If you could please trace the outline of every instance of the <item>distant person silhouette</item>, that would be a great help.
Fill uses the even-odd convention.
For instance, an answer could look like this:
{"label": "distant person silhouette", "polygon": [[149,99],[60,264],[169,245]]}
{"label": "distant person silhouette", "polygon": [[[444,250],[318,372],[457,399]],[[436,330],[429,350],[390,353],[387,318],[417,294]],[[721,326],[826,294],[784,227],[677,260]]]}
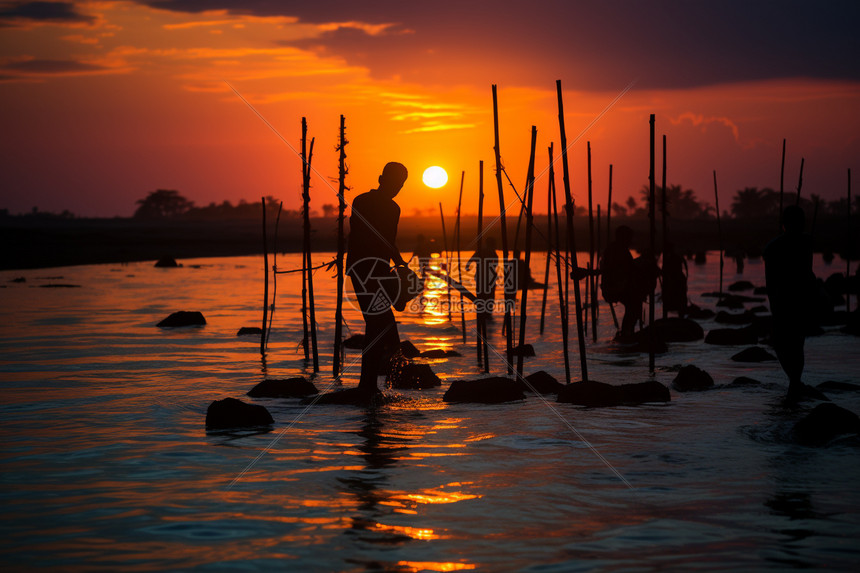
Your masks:
{"label": "distant person silhouette", "polygon": [[615,337],[616,341],[625,342],[632,341],[636,325],[642,316],[643,302],[652,291],[660,272],[654,255],[648,250],[634,260],[630,250],[634,231],[630,227],[623,225],[616,228],[615,239],[605,250],[600,264],[601,288],[604,299],[610,303],[620,302],[625,310],[620,330]]}
{"label": "distant person silhouette", "polygon": [[475,251],[466,264],[466,270],[469,271],[473,264],[475,267],[476,309],[481,318],[485,320],[491,320],[494,305],[496,282],[498,275],[498,268],[499,258],[494,237],[488,237],[480,249]]}
{"label": "distant person silhouette", "polygon": [[685,315],[687,307],[688,279],[688,268],[686,262],[682,256],[675,252],[674,244],[668,241],[664,249],[662,265],[662,304],[666,312],[677,312],[682,319]]}
{"label": "distant person silhouette", "polygon": [[811,237],[804,233],[805,217],[803,210],[797,206],[788,206],[783,212],[783,234],[771,241],[766,247],[763,255],[765,263],[766,287],[771,309],[773,330],[772,341],[778,359],[790,382],[786,398],[789,404],[795,403],[809,393],[809,389],[802,384],[801,379],[804,367],[804,345],[806,332],[813,323],[814,317],[813,307],[816,290],[816,280],[812,270],[813,249]]}
{"label": "distant person silhouette", "polygon": [[357,390],[361,397],[371,397],[379,392],[377,379],[386,361],[399,350],[400,342],[397,326],[392,310],[392,281],[397,281],[392,276],[389,260],[398,265],[406,265],[396,245],[396,238],[401,209],[393,199],[403,187],[408,175],[407,169],[400,163],[391,162],[386,164],[379,178],[378,188],[357,196],[352,203],[349,243],[347,255],[347,273],[351,279],[354,291],[365,321],[365,345],[362,352],[361,373]]}

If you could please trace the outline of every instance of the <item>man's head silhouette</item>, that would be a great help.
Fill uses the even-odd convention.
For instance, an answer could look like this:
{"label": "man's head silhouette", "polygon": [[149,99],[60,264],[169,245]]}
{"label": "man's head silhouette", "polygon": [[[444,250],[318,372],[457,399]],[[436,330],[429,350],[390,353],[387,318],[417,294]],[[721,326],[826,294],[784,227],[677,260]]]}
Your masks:
{"label": "man's head silhouette", "polygon": [[408,176],[407,170],[405,166],[396,162],[388,162],[385,166],[381,174],[378,179],[379,183],[378,192],[384,193],[392,198],[398,194],[405,182]]}
{"label": "man's head silhouette", "polygon": [[633,229],[626,225],[622,225],[617,227],[615,233],[615,237],[617,242],[624,247],[629,248],[632,242],[633,236]]}
{"label": "man's head silhouette", "polygon": [[786,232],[786,233],[795,234],[802,233],[805,226],[805,215],[803,210],[798,206],[792,205],[785,208],[783,212],[783,226]]}

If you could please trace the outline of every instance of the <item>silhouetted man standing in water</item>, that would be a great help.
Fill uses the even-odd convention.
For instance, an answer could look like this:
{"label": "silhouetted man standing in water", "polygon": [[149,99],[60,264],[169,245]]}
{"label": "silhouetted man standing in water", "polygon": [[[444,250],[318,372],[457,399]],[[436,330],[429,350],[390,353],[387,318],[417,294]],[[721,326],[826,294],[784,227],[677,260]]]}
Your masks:
{"label": "silhouetted man standing in water", "polygon": [[788,206],[783,213],[783,234],[770,242],[764,250],[766,285],[772,316],[772,342],[779,361],[790,381],[786,401],[790,404],[795,403],[808,391],[801,381],[804,364],[804,345],[806,332],[813,323],[813,304],[816,284],[812,266],[813,251],[811,237],[804,233],[805,215],[799,206]]}
{"label": "silhouetted man standing in water", "polygon": [[398,282],[391,274],[390,261],[398,265],[406,265],[396,245],[396,238],[401,208],[392,200],[400,191],[408,176],[407,169],[400,163],[387,163],[379,177],[379,188],[357,196],[352,203],[349,243],[346,263],[347,273],[351,278],[354,290],[366,324],[365,345],[362,352],[361,373],[358,388],[359,398],[369,398],[378,392],[377,380],[382,363],[399,350],[400,341],[397,327],[391,307],[393,298],[397,296]]}

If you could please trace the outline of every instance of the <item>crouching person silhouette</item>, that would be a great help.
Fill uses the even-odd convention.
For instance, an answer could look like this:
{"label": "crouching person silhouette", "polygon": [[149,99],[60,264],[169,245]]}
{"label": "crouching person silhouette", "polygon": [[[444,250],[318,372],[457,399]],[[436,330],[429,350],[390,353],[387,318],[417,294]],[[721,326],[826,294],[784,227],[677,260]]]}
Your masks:
{"label": "crouching person silhouette", "polygon": [[346,263],[347,273],[351,280],[354,292],[365,322],[365,344],[362,352],[360,380],[357,388],[334,393],[325,401],[354,403],[369,402],[380,392],[376,381],[391,357],[399,350],[400,342],[397,325],[391,308],[398,296],[399,283],[396,275],[391,272],[390,262],[401,266],[406,265],[396,245],[396,238],[401,209],[393,199],[399,193],[408,176],[407,169],[400,163],[391,162],[386,164],[379,178],[378,188],[357,196],[353,201],[350,219],[350,231]]}

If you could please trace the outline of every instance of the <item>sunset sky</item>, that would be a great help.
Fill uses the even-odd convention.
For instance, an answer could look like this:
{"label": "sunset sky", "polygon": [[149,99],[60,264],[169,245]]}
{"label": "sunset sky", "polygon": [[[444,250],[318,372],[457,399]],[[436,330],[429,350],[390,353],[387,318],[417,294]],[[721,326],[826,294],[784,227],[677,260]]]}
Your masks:
{"label": "sunset sky", "polygon": [[[405,215],[443,203],[455,209],[461,171],[466,171],[464,213],[476,213],[478,165],[482,159],[489,211],[499,210],[494,179],[492,85],[499,85],[502,161],[518,190],[525,184],[530,126],[538,126],[538,173],[546,169],[548,144],[559,145],[555,81],[562,80],[574,194],[579,205],[586,197],[586,141],[592,142],[594,197],[605,205],[609,163],[614,165],[613,199],[622,203],[648,181],[648,114],[656,114],[657,137],[668,138],[668,182],[695,190],[699,198],[713,203],[713,169],[719,174],[721,208],[727,209],[736,190],[746,187],[779,187],[782,140],[787,139],[786,189],[795,189],[801,158],[805,159],[803,191],[832,199],[845,195],[847,168],[860,173],[860,2],[852,1],[649,1],[456,1],[414,2],[164,0],[160,1],[0,2],[0,206],[13,213],[68,210],[80,216],[131,216],[138,200],[154,189],[176,189],[199,205],[274,195],[293,210],[300,205],[301,161],[229,87],[228,82],[297,149],[305,116],[315,139],[312,208],[338,201],[329,184],[337,175],[337,133],[340,114],[346,115],[349,199],[373,186],[386,161],[402,161],[411,173],[399,200]],[[421,171],[432,165],[444,166],[451,178],[444,188],[434,191],[421,184]],[[535,187],[545,197],[545,175]]]}

